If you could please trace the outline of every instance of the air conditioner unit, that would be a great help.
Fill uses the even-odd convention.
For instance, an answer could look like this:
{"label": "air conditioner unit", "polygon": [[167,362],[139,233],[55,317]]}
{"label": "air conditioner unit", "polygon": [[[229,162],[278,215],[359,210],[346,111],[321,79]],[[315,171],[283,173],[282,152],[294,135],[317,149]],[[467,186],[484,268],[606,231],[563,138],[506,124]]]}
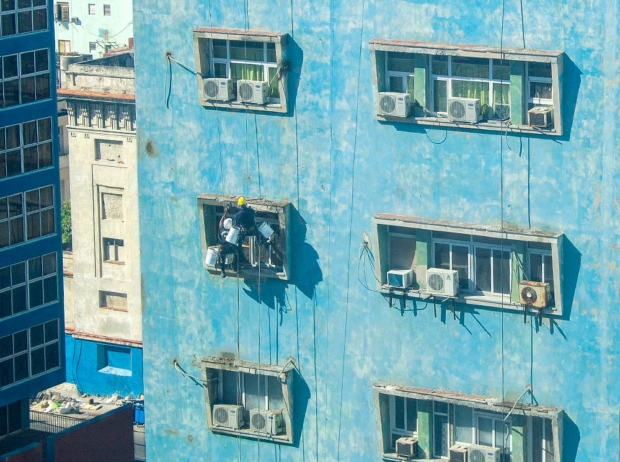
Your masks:
{"label": "air conditioner unit", "polygon": [[218,427],[224,427],[234,429],[239,429],[243,427],[244,423],[244,407],[239,405],[218,404],[213,407],[212,417],[214,425]]}
{"label": "air conditioner unit", "polygon": [[451,270],[436,268],[428,268],[426,274],[427,292],[431,294],[447,296],[452,297],[458,295],[459,281],[458,272],[455,270]]}
{"label": "air conditioner unit", "polygon": [[71,23],[75,24],[79,24],[79,18],[77,17],[71,17],[70,20]]}
{"label": "air conditioner unit", "polygon": [[107,40],[109,37],[109,30],[107,29],[99,29],[99,37],[100,37],[105,40]]}
{"label": "air conditioner unit", "polygon": [[269,87],[267,82],[248,80],[237,80],[237,101],[242,103],[257,104],[261,105],[265,104],[268,100]]}
{"label": "air conditioner unit", "polygon": [[256,432],[271,435],[277,435],[283,431],[283,420],[281,411],[277,410],[268,410],[252,409],[250,412],[250,430]]}
{"label": "air conditioner unit", "polygon": [[394,287],[402,288],[406,288],[412,285],[414,277],[413,272],[410,268],[409,270],[389,270],[387,273],[387,282],[389,286]]}
{"label": "air conditioner unit", "polygon": [[495,119],[505,120],[510,118],[510,104],[500,103],[495,103],[493,108],[494,114]]}
{"label": "air conditioner unit", "polygon": [[230,101],[233,97],[233,84],[231,79],[219,78],[207,78],[203,80],[203,101]]}
{"label": "air conditioner unit", "polygon": [[542,128],[548,127],[552,125],[552,108],[544,106],[536,106],[528,111],[528,124],[533,127],[537,127]]}
{"label": "air conditioner unit", "polygon": [[463,444],[457,444],[450,447],[449,452],[449,462],[468,462],[467,458],[468,450],[469,445]]}
{"label": "air conditioner unit", "polygon": [[545,308],[550,300],[550,285],[547,283],[531,281],[521,281],[519,284],[519,288],[520,304],[527,305],[536,308]]}
{"label": "air conditioner unit", "polygon": [[401,437],[396,440],[396,452],[397,456],[407,459],[411,459],[416,456],[418,439],[417,437]]}
{"label": "air conditioner unit", "polygon": [[481,118],[481,108],[479,99],[469,98],[448,98],[448,116],[449,120],[457,122],[478,123]]}
{"label": "air conditioner unit", "polygon": [[410,96],[408,93],[386,92],[381,92],[378,97],[376,110],[378,115],[382,115],[396,117],[408,117],[411,105],[410,102]]}
{"label": "air conditioner unit", "polygon": [[480,445],[472,444],[467,446],[467,462],[500,462],[501,449]]}

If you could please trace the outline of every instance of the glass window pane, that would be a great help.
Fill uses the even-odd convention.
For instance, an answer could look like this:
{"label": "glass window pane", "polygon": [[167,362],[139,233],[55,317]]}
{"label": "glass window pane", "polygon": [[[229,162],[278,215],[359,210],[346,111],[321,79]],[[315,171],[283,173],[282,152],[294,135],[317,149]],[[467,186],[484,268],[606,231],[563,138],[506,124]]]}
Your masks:
{"label": "glass window pane", "polygon": [[552,78],[551,65],[550,63],[541,63],[529,62],[528,65],[528,73],[530,77],[548,78],[550,79]]}
{"label": "glass window pane", "polygon": [[452,76],[475,78],[480,78],[489,79],[489,60],[481,58],[457,57],[452,57]]}
{"label": "glass window pane", "polygon": [[56,272],[56,255],[55,253],[52,253],[45,255],[42,257],[43,263],[43,275],[46,275],[51,274]]}
{"label": "glass window pane", "polygon": [[29,357],[28,353],[24,353],[14,358],[15,376],[15,382],[28,378],[29,374]]}
{"label": "glass window pane", "polygon": [[22,405],[20,400],[12,403],[7,406],[8,412],[8,432],[12,433],[22,429]]}
{"label": "glass window pane", "polygon": [[40,278],[42,275],[42,268],[41,259],[40,257],[36,257],[34,258],[29,260],[28,263],[28,270],[29,279],[31,280],[36,278]]}
{"label": "glass window pane", "polygon": [[510,448],[508,439],[510,435],[509,425],[500,420],[495,420],[495,442],[494,447],[505,448],[503,447]]}
{"label": "glass window pane", "polygon": [[493,102],[496,103],[506,104],[510,104],[510,84],[503,84],[495,83],[493,86]]}
{"label": "glass window pane", "polygon": [[43,8],[39,9],[33,11],[33,30],[37,31],[42,30],[46,30],[48,26],[47,23],[47,9]]}
{"label": "glass window pane", "polygon": [[392,52],[388,52],[387,65],[388,71],[392,71],[412,73],[414,72],[413,54],[409,53]]}
{"label": "glass window pane", "polygon": [[4,358],[13,354],[13,350],[12,335],[7,335],[9,336],[0,337],[0,358]]}
{"label": "glass window pane", "polygon": [[6,150],[5,149],[5,130],[4,128],[0,128],[0,151]]}
{"label": "glass window pane", "polygon": [[391,234],[389,236],[389,269],[409,269],[413,268],[416,242],[414,236],[408,237]]}
{"label": "glass window pane", "polygon": [[46,49],[42,49],[35,52],[36,70],[38,72],[44,71],[48,70],[49,67],[48,62],[48,53]]}
{"label": "glass window pane", "polygon": [[37,121],[38,127],[38,142],[49,140],[51,140],[51,118],[42,119]]}
{"label": "glass window pane", "polygon": [[[3,178],[7,176],[6,167],[6,154],[2,153],[0,153],[0,178]],[[1,104],[0,102],[0,106],[1,108]]]}
{"label": "glass window pane", "polygon": [[32,309],[42,305],[43,303],[43,285],[41,280],[33,282],[29,283],[29,292],[30,308]]}
{"label": "glass window pane", "polygon": [[448,439],[449,435],[448,426],[448,416],[435,414],[433,419],[434,437],[434,457],[444,456],[448,456]]}
{"label": "glass window pane", "polygon": [[466,246],[452,245],[452,269],[458,271],[459,279],[459,286],[460,290],[469,290],[469,248]]}
{"label": "glass window pane", "polygon": [[39,100],[51,97],[50,96],[50,79],[49,74],[44,74],[36,76],[36,99]]}
{"label": "glass window pane", "polygon": [[22,104],[23,104],[35,101],[35,77],[21,78],[21,100]]}
{"label": "glass window pane", "polygon": [[43,236],[54,233],[54,209],[49,209],[41,212],[41,235]]}
{"label": "glass window pane", "polygon": [[26,74],[30,74],[34,73],[35,65],[35,59],[34,52],[28,52],[24,53],[21,53],[20,57],[21,67],[21,72],[22,76]]}
{"label": "glass window pane", "polygon": [[18,74],[17,55],[12,55],[8,56],[3,57],[4,78],[16,77]]}
{"label": "glass window pane", "polygon": [[269,94],[270,98],[278,98],[280,97],[279,90],[279,81],[276,76],[277,72],[277,68],[268,68],[269,76],[269,80],[270,90]]}
{"label": "glass window pane", "polygon": [[22,351],[26,351],[28,347],[27,338],[27,330],[23,330],[13,334],[13,345],[14,353],[18,353]]}
{"label": "glass window pane", "polygon": [[545,458],[545,462],[554,462],[555,458],[555,453],[554,449],[553,436],[552,423],[550,419],[544,419],[544,425],[545,433],[544,442],[545,446],[544,448]]}
{"label": "glass window pane", "polygon": [[434,266],[438,268],[446,269],[450,269],[450,245],[441,243],[435,243],[434,252]]}
{"label": "glass window pane", "polygon": [[442,80],[435,80],[433,84],[434,96],[434,112],[447,112],[447,82]]}
{"label": "glass window pane", "polygon": [[1,11],[11,11],[15,9],[15,0],[1,0]]}
{"label": "glass window pane", "polygon": [[52,143],[44,143],[46,144],[39,145],[38,148],[39,164],[39,168],[43,168],[48,167],[52,165]]}
{"label": "glass window pane", "polygon": [[493,60],[493,80],[501,80],[510,81],[510,68],[509,61],[503,60]]}
{"label": "glass window pane", "polygon": [[227,78],[227,68],[226,64],[222,63],[214,63],[214,77],[219,78]]}
{"label": "glass window pane", "polygon": [[222,40],[216,39],[217,40],[213,40],[213,57],[216,58],[227,59],[227,53],[226,40]]}
{"label": "glass window pane", "polygon": [[530,82],[530,98],[549,99],[553,99],[552,87],[552,83]]}
{"label": "glass window pane", "polygon": [[505,251],[493,250],[493,289],[494,293],[504,293],[506,294],[510,292],[510,251]]}
{"label": "glass window pane", "polygon": [[33,144],[37,142],[37,126],[36,121],[30,121],[22,124],[22,135],[23,145]]}
{"label": "glass window pane", "polygon": [[27,310],[26,285],[21,285],[23,286],[16,287],[12,289],[13,313],[13,315]]}
{"label": "glass window pane", "polygon": [[480,417],[478,419],[478,444],[489,446],[493,446],[493,420],[488,418]]}
{"label": "glass window pane", "polygon": [[276,63],[277,61],[275,46],[276,45],[272,43],[268,43],[267,46],[267,62]]}
{"label": "glass window pane", "polygon": [[16,34],[16,22],[14,14],[7,14],[2,16],[1,20],[2,36],[8,36]]}
{"label": "glass window pane", "polygon": [[231,71],[231,77],[234,82],[241,79],[250,80],[263,81],[263,66],[259,65],[249,64],[231,63],[230,67]]}
{"label": "glass window pane", "polygon": [[4,82],[4,107],[9,107],[14,106],[19,104],[19,79]]}
{"label": "glass window pane", "polygon": [[45,323],[45,342],[47,343],[54,340],[58,339],[58,322],[55,320]]}
{"label": "glass window pane", "polygon": [[45,347],[46,361],[46,371],[51,369],[59,366],[59,347],[58,343],[54,343]]}
{"label": "glass window pane", "polygon": [[43,282],[44,286],[44,303],[49,303],[57,300],[58,297],[57,292],[57,276],[47,277]]}
{"label": "glass window pane", "polygon": [[390,76],[389,79],[389,91],[393,92],[397,92],[404,93],[405,91],[404,87],[403,86],[403,78],[399,76]]}
{"label": "glass window pane", "polygon": [[434,402],[434,412],[438,413],[442,413],[447,414],[448,412],[448,404],[443,402]]}
{"label": "glass window pane", "polygon": [[12,217],[20,215],[23,213],[22,200],[22,194],[17,194],[9,197],[9,217]]}
{"label": "glass window pane", "polygon": [[452,97],[475,98],[480,100],[481,106],[489,104],[489,82],[454,80],[452,82]]}
{"label": "glass window pane", "polygon": [[410,399],[406,399],[406,429],[409,431],[417,431],[417,411],[416,400],[408,398]]}
{"label": "glass window pane", "polygon": [[24,232],[23,228],[24,224],[22,216],[14,219],[10,220],[10,246],[24,241]]}
{"label": "glass window pane", "polygon": [[7,266],[3,268],[0,268],[0,290],[10,287],[11,283],[10,272],[10,266]]}
{"label": "glass window pane", "polygon": [[44,336],[43,325],[41,324],[30,328],[30,343],[31,347],[35,347],[44,343]]}
{"label": "glass window pane", "polygon": [[8,150],[20,147],[21,145],[19,131],[19,125],[14,125],[6,128],[6,149]]}
{"label": "glass window pane", "polygon": [[44,208],[49,207],[53,205],[53,190],[52,186],[48,186],[40,189],[40,198],[41,208]]}
{"label": "glass window pane", "polygon": [[472,409],[464,406],[458,406],[458,404],[455,408],[455,442],[473,443],[472,438]]}
{"label": "glass window pane", "polygon": [[15,285],[20,284],[25,282],[25,263],[23,262],[21,263],[15,264],[11,266],[11,270],[12,284]]}
{"label": "glass window pane", "polygon": [[5,247],[9,245],[9,226],[8,222],[0,222],[0,248]]}
{"label": "glass window pane", "polygon": [[40,190],[37,189],[26,192],[26,210],[28,213],[39,210],[39,191]]}
{"label": "glass window pane", "polygon": [[264,62],[264,47],[262,42],[234,41],[230,41],[230,59],[249,61],[255,61]]}
{"label": "glass window pane", "polygon": [[486,292],[491,292],[491,250],[486,248],[476,248],[475,257],[475,278],[476,290]]}
{"label": "glass window pane", "polygon": [[0,387],[8,385],[14,383],[13,364],[13,359],[0,362]]}
{"label": "glass window pane", "polygon": [[27,237],[30,241],[30,239],[34,239],[41,236],[40,221],[40,213],[35,213],[27,216]]}
{"label": "glass window pane", "polygon": [[4,220],[8,218],[8,212],[7,199],[5,198],[0,198],[0,220]]}
{"label": "glass window pane", "polygon": [[24,157],[24,172],[28,172],[30,171],[37,170],[39,166],[38,163],[38,150],[36,145],[24,149],[23,153]]}
{"label": "glass window pane", "polygon": [[394,414],[395,412],[394,421],[394,427],[400,429],[405,429],[404,403],[405,398],[398,396],[394,396]]}
{"label": "glass window pane", "polygon": [[32,31],[32,11],[23,11],[18,13],[18,27],[19,33],[26,33]]}
{"label": "glass window pane", "polygon": [[543,271],[542,262],[543,262],[542,255],[540,254],[531,253],[529,257],[530,261],[530,270],[528,276],[529,276],[529,280],[538,282],[542,282],[543,275]]}
{"label": "glass window pane", "polygon": [[31,374],[36,375],[45,371],[45,351],[42,347],[34,350],[30,352],[31,366]]}
{"label": "glass window pane", "polygon": [[17,175],[22,173],[22,165],[21,152],[18,148],[18,150],[9,151],[6,155],[7,163],[7,176],[12,176]]}
{"label": "glass window pane", "polygon": [[18,0],[17,4],[18,8],[18,9],[29,8],[32,6],[32,1],[30,0]]}
{"label": "glass window pane", "polygon": [[437,75],[448,76],[448,56],[432,56],[431,61],[432,70],[432,74]]}

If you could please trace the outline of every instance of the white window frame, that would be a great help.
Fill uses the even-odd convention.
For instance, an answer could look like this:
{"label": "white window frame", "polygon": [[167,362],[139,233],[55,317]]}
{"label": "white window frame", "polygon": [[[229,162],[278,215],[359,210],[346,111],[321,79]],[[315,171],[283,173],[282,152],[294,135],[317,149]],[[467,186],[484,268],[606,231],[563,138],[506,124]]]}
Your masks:
{"label": "white window frame", "polygon": [[[389,398],[390,431],[390,441],[393,434],[405,437],[418,436],[417,404],[417,400],[398,395],[398,397],[403,399],[404,406],[403,407],[403,416],[405,428],[400,428],[396,426],[396,406],[395,399],[397,395],[390,395]],[[415,403],[416,409],[416,417],[415,430],[411,430],[407,428],[407,415],[408,409],[407,404],[407,400],[411,400]]]}
{"label": "white window frame", "polygon": [[503,415],[498,413],[492,413],[475,411],[473,412],[472,433],[472,440],[477,444],[483,444],[479,442],[480,425],[478,420],[481,418],[490,420],[493,422],[492,429],[492,445],[490,446],[495,448],[496,436],[496,422],[499,422],[503,425],[507,425],[508,429],[508,446],[504,446],[503,450],[503,454],[512,454],[512,421],[509,417],[505,422]]}
{"label": "white window frame", "polygon": [[96,5],[92,3],[89,3],[88,6],[88,14],[91,15],[96,15]]}
{"label": "white window frame", "polygon": [[[473,274],[473,293],[481,293],[484,295],[501,297],[504,296],[510,296],[512,285],[511,275],[512,273],[511,250],[510,245],[502,247],[502,246],[477,243],[473,242],[471,252],[472,252],[470,260],[473,261],[471,270]],[[491,251],[490,263],[491,263],[490,271],[491,285],[491,292],[477,289],[478,284],[476,272],[477,266],[477,249],[485,249]],[[495,291],[494,266],[498,259],[495,255],[495,252],[508,252],[509,259],[508,278],[509,285],[507,293]],[[501,257],[499,259],[501,262]]]}
{"label": "white window frame", "polygon": [[[395,231],[391,231],[391,229],[388,229],[388,266],[390,270],[415,269],[416,255],[416,250],[415,246],[416,242],[416,237],[414,233],[410,234]],[[408,239],[412,241],[411,245],[413,248],[413,257],[412,262],[410,268],[400,268],[392,267],[392,244],[391,237],[395,237]]]}
{"label": "white window frame", "polygon": [[[392,77],[401,79],[401,88],[405,90],[398,92],[404,93],[408,93],[409,87],[408,88],[409,79],[413,77],[413,71],[411,72],[395,71],[389,70],[389,52],[386,56],[385,63],[386,87],[390,92],[396,92],[396,89],[391,89],[391,82],[390,78]],[[413,63],[413,54],[411,54],[411,60]]]}
{"label": "white window frame", "polygon": [[[50,235],[55,234],[56,220],[54,212],[55,200],[54,185],[49,185],[37,189],[26,191],[24,194],[24,201],[25,221],[24,226],[26,241],[30,241]],[[28,222],[28,218],[38,215],[39,229],[39,235],[32,238],[28,238],[29,229]],[[43,235],[42,217],[44,212],[48,212],[52,211],[52,231]],[[38,191],[38,206],[36,210],[30,211],[27,210],[27,193]],[[41,190],[50,188],[52,201],[50,205],[42,207],[41,200]]]}
{"label": "white window frame", "polygon": [[[35,346],[31,346],[30,330],[33,328],[30,328],[28,334],[29,356],[29,363],[30,377],[36,377],[46,373],[50,370],[60,367],[60,348],[58,354],[58,359],[59,365],[52,368],[47,368],[47,357],[46,348],[51,346],[55,344],[59,344],[60,333],[58,324],[58,320],[52,320],[42,324],[44,339],[42,344]],[[43,371],[35,374],[32,373],[32,367],[33,363],[32,356],[32,352],[43,349],[44,365]],[[49,322],[56,322],[56,328],[57,336],[55,339],[47,340],[46,338],[45,325]]]}
{"label": "white window frame", "polygon": [[[32,1],[31,6],[20,8],[16,1],[13,9],[2,11],[1,17],[10,15],[14,15],[15,30],[15,34],[4,34],[4,31],[0,30],[0,37],[10,37],[12,36],[39,32],[48,30],[49,26],[47,18],[47,0],[41,5],[32,6]],[[34,29],[34,12],[38,10],[45,10],[46,27],[42,29]],[[30,18],[31,30],[29,31],[20,32],[19,27],[19,15],[26,12],[30,12]],[[0,20],[0,28],[2,27]]]}
{"label": "white window frame", "polygon": [[[4,106],[0,107],[1,108],[16,107],[25,104],[31,104],[37,102],[46,100],[52,97],[50,64],[49,51],[48,49],[37,49],[16,54],[3,56],[0,58],[4,59],[13,56],[17,57],[17,75],[12,77],[4,78],[4,75],[0,76],[0,82],[2,86],[0,90],[3,90],[5,81],[6,82],[18,80],[18,103],[7,107],[3,100]],[[22,93],[21,89],[22,83],[22,79],[30,77],[34,77],[35,81],[35,92],[33,101],[22,102]],[[36,83],[37,77],[46,74],[48,75],[48,81],[49,85],[48,90],[49,95],[40,99],[37,96]],[[24,74],[22,71],[22,58],[24,55],[32,53],[34,61],[34,72]],[[45,51],[47,64],[45,70],[37,71],[37,52]],[[3,63],[3,73],[5,70],[4,61]]]}
{"label": "white window frame", "polygon": [[106,16],[111,16],[111,4],[104,4],[103,7],[103,15]]}
{"label": "white window frame", "polygon": [[[446,79],[450,85],[450,79],[468,79],[451,75],[452,70],[448,76],[433,75],[429,60],[425,68],[416,68],[414,74],[418,78],[422,79],[414,90],[412,102],[416,108],[409,117],[399,118],[397,122],[444,127],[450,126],[468,130],[496,131],[503,130],[519,133],[529,132],[553,136],[563,136],[562,99],[562,77],[564,62],[564,52],[557,51],[475,46],[463,44],[453,44],[397,40],[374,39],[370,41],[372,80],[376,94],[389,90],[389,81],[382,59],[387,60],[387,53],[392,52],[410,53],[430,58],[435,55],[444,55],[450,57],[464,57],[501,60],[510,63],[522,63],[526,68],[521,77],[523,88],[520,97],[520,104],[511,101],[511,109],[516,109],[509,119],[489,118],[476,123],[463,124],[449,120],[443,110],[438,113],[434,111],[434,81]],[[531,127],[528,123],[527,105],[532,103],[529,97],[529,82],[527,74],[527,63],[536,63],[551,64],[551,79],[545,79],[552,84],[552,100],[539,102],[552,107],[552,115],[553,125],[549,127]],[[491,79],[491,69],[488,79],[482,79],[491,82],[513,85],[512,79]],[[378,120],[395,122],[392,117],[376,114]],[[492,88],[490,88],[490,105],[492,105]],[[451,95],[451,88],[447,88],[447,95]],[[512,96],[516,96],[516,92],[511,92]],[[516,112],[517,105],[521,109]]]}
{"label": "white window frame", "polygon": [[[431,266],[436,268],[435,254],[436,256],[436,244],[444,244],[450,246],[450,265],[449,269],[453,269],[453,253],[452,246],[466,247],[468,252],[467,261],[467,273],[468,283],[467,289],[460,289],[467,293],[474,293],[475,282],[472,287],[472,282],[474,277],[473,272],[472,249],[471,236],[469,240],[457,240],[438,238],[433,238],[431,242]],[[460,278],[459,280],[459,286],[460,284]]]}
{"label": "white window frame", "polygon": [[[442,412],[438,412],[436,409],[437,401],[433,400],[432,402],[433,412],[432,424],[431,447],[431,451],[434,457],[445,459],[449,456],[449,448],[451,444],[452,427],[453,423],[452,423],[450,418],[451,408],[451,404],[443,402],[448,409],[447,413]],[[444,455],[435,453],[436,446],[436,442],[440,437],[436,435],[435,416],[441,416],[447,418],[448,431],[448,440],[447,444],[448,450],[448,454]]]}
{"label": "white window frame", "polygon": [[[193,30],[195,60],[198,73],[197,77],[199,104],[206,107],[242,108],[246,111],[288,113],[288,103],[287,76],[290,67],[286,61],[286,46],[288,38],[288,33],[262,32],[232,29],[210,28],[201,27]],[[202,92],[204,79],[215,77],[214,63],[226,64],[226,79],[231,77],[230,63],[234,63],[263,66],[263,81],[269,83],[273,80],[278,89],[279,97],[270,97],[266,104],[245,104],[236,100],[226,101],[204,101]],[[258,61],[230,59],[230,41],[263,44],[263,59]],[[226,41],[226,58],[214,58],[213,53],[213,40],[221,40]],[[267,44],[275,44],[275,62],[267,62]],[[275,71],[274,77],[270,78],[269,70]]]}

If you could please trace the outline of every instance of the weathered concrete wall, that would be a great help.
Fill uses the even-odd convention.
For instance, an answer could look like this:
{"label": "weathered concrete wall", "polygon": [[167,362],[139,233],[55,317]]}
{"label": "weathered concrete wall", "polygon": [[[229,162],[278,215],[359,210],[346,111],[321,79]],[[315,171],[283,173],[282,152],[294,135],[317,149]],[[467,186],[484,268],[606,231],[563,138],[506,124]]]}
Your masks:
{"label": "weathered concrete wall", "polygon": [[[260,460],[315,460],[379,460],[372,384],[377,381],[516,400],[531,382],[537,402],[566,410],[563,461],[587,461],[618,457],[620,365],[614,359],[618,351],[620,318],[614,306],[618,296],[618,192],[617,131],[618,67],[617,5],[572,1],[506,3],[502,38],[502,4],[483,1],[309,2],[188,1],[181,4],[168,1],[135,1],[141,235],[148,460]],[[371,217],[377,212],[496,225],[503,221],[520,227],[563,232],[567,239],[564,263],[573,276],[564,283],[573,297],[567,318],[538,329],[518,315],[483,309],[468,311],[461,323],[449,315],[435,318],[431,304],[418,303],[415,313],[389,309],[383,296],[364,289],[356,277],[362,231],[371,232]],[[377,38],[563,50],[568,58],[564,73],[565,108],[571,130],[561,140],[383,124],[375,120],[368,41]],[[165,53],[170,50],[180,62],[193,63],[192,28],[202,26],[288,32],[293,39],[288,52],[292,65],[289,86],[294,98],[294,114],[286,116],[208,110],[197,104],[196,78],[175,65],[169,110],[163,90],[168,69]],[[303,424],[300,445],[287,447],[216,435],[207,430],[202,390],[172,367],[174,357],[188,370],[193,357],[231,352],[245,360],[279,364],[290,354],[298,360],[304,384],[296,391],[305,402],[297,423]],[[213,278],[203,269],[196,198],[201,193],[243,194],[293,202],[306,226],[305,236],[296,236],[293,283],[247,281]]]}

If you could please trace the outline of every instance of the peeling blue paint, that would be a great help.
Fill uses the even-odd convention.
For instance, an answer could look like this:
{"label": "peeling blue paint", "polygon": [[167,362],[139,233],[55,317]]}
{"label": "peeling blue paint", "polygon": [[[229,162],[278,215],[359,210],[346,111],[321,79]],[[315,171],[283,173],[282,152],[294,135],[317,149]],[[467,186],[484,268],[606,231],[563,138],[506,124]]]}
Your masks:
{"label": "peeling blue paint", "polygon": [[[516,400],[531,382],[537,402],[566,410],[563,462],[615,458],[619,452],[618,405],[620,367],[617,362],[620,316],[614,306],[618,296],[619,169],[616,157],[618,82],[618,5],[576,1],[527,1],[506,5],[503,40],[501,3],[480,0],[432,2],[423,1],[369,2],[284,2],[198,1],[135,0],[137,110],[141,148],[139,167],[141,244],[144,287],[144,376],[146,395],[148,460],[260,460],[377,460],[379,456],[371,384],[378,381]],[[563,232],[569,242],[564,261],[573,271],[566,290],[574,294],[569,318],[538,329],[518,315],[483,309],[468,310],[462,323],[448,315],[434,319],[432,305],[418,302],[416,312],[390,311],[383,296],[363,288],[356,277],[362,230],[369,231],[374,213],[391,213],[491,225],[503,222],[520,227]],[[374,38],[396,39],[563,50],[570,61],[564,71],[565,112],[571,129],[560,139],[382,124],[375,119],[368,41]],[[294,42],[292,85],[297,85],[293,112],[286,116],[208,110],[198,104],[195,77],[175,66],[172,71],[170,110],[165,107],[166,50],[183,63],[194,63],[191,28],[200,26],[288,32]],[[194,356],[216,355],[230,352],[248,361],[281,364],[288,355],[297,359],[304,382],[296,392],[306,402],[304,415],[296,415],[302,442],[291,447],[212,434],[207,428],[202,389],[173,369],[174,357],[188,370]],[[305,223],[306,237],[294,247],[296,281],[286,286],[278,281],[262,281],[260,298],[247,295],[254,281],[213,278],[203,269],[196,198],[201,193],[238,194],[292,202]],[[161,154],[151,159],[143,150],[148,137]]]}

